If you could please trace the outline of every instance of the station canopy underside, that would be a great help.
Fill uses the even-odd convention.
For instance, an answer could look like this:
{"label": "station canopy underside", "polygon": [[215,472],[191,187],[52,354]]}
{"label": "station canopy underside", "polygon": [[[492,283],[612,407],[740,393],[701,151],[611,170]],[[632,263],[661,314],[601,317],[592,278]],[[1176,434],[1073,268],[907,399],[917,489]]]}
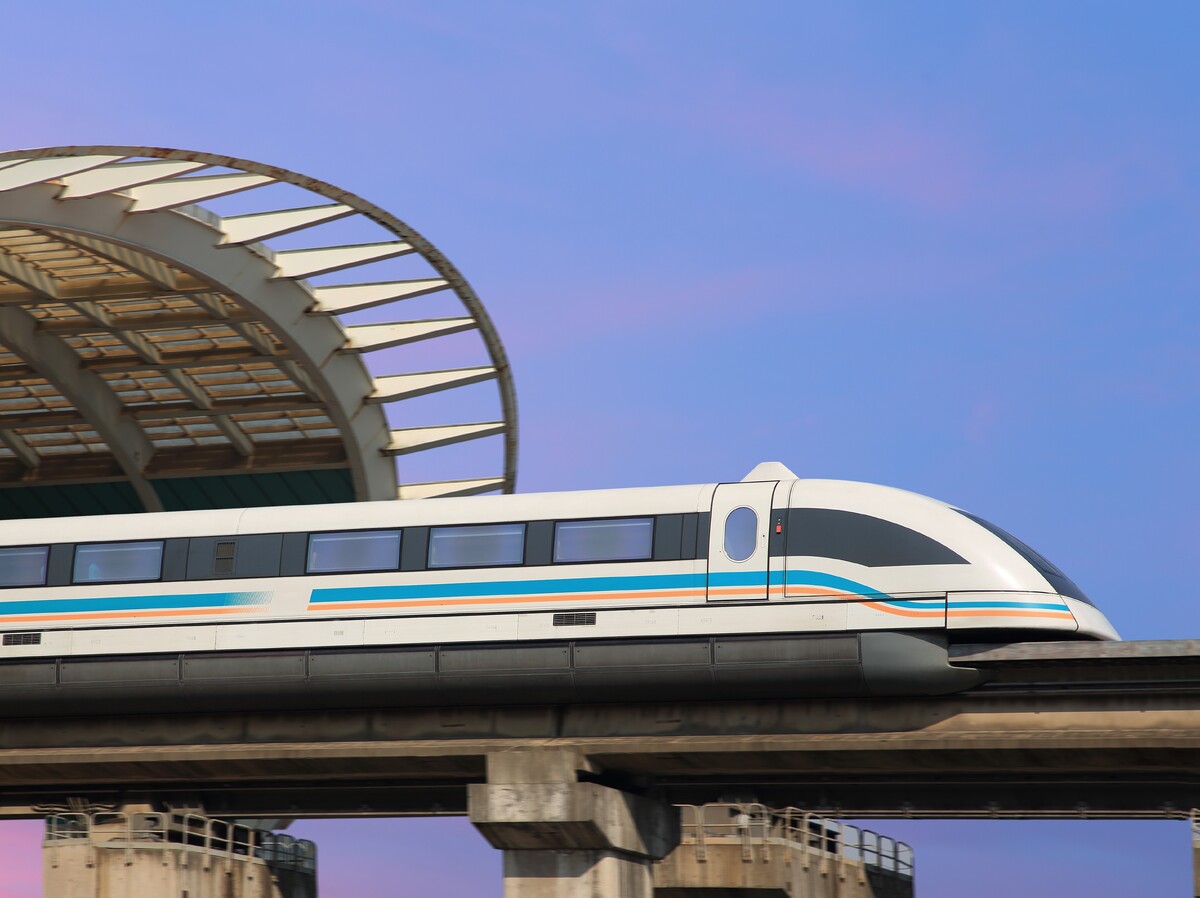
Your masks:
{"label": "station canopy underside", "polygon": [[347,192],[294,173],[229,157],[141,147],[89,147],[0,153],[0,518],[424,497],[513,490],[515,478],[515,396],[502,346],[481,304],[462,276],[428,241],[392,215]]}

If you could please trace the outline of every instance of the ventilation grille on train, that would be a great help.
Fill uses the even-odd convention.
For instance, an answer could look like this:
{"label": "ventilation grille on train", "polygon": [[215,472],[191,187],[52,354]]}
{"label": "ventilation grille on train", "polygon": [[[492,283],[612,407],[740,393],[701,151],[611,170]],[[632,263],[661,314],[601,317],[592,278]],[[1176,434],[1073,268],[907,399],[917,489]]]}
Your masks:
{"label": "ventilation grille on train", "polygon": [[214,558],[214,574],[230,574],[234,572],[236,551],[236,541],[219,541],[215,543]]}
{"label": "ventilation grille on train", "polygon": [[41,645],[42,634],[40,633],[12,633],[4,634],[2,642],[3,646],[32,645]]}
{"label": "ventilation grille on train", "polygon": [[556,613],[553,617],[553,626],[590,626],[596,624],[597,616],[595,612],[576,612],[574,613]]}

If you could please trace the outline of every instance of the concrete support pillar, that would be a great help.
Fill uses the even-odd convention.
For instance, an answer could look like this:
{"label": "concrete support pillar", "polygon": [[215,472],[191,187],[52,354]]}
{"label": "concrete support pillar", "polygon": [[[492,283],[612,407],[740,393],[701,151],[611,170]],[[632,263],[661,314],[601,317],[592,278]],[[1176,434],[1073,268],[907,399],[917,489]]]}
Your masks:
{"label": "concrete support pillar", "polygon": [[125,807],[120,810],[65,812],[49,817],[43,846],[44,894],[53,898],[104,898],[108,896],[136,896],[140,898],[307,898],[316,898],[315,847],[310,842],[193,813],[155,811],[149,807]]}
{"label": "concrete support pillar", "polygon": [[488,783],[469,786],[468,803],[470,819],[492,845],[504,851],[504,898],[653,898],[652,862],[665,856],[679,843],[679,825],[677,809],[667,804],[594,782],[580,782],[579,773],[596,773],[586,759],[574,752],[526,750],[492,754],[487,759]]}
{"label": "concrete support pillar", "polygon": [[1193,808],[1190,819],[1193,857],[1193,876],[1194,884],[1193,891],[1196,898],[1200,898],[1200,810]]}

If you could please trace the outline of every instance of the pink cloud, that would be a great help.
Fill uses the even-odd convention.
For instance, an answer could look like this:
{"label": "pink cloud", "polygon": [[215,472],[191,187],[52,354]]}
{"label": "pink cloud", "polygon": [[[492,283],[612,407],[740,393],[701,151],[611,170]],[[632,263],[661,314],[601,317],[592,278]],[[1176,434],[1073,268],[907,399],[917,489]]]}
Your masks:
{"label": "pink cloud", "polygon": [[834,110],[826,109],[827,103],[810,104],[802,100],[778,98],[755,88],[738,92],[756,98],[745,102],[721,104],[720,108],[705,110],[703,118],[710,130],[719,131],[723,139],[795,167],[818,180],[894,198],[922,209],[944,211],[959,208],[976,192],[977,166],[967,150],[925,124],[893,114],[872,113],[862,101]]}
{"label": "pink cloud", "polygon": [[41,849],[42,823],[38,821],[2,821],[0,825],[0,868],[4,873],[0,886],[0,898],[41,898],[42,890]]}
{"label": "pink cloud", "polygon": [[976,402],[969,411],[964,427],[964,434],[968,441],[974,444],[983,445],[990,442],[1001,421],[1003,409],[999,401],[993,398],[985,398]]}

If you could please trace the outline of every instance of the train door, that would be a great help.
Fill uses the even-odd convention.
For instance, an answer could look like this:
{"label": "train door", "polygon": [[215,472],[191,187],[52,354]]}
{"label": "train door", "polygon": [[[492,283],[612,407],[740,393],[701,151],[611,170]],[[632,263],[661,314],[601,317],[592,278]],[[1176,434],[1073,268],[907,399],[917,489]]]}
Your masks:
{"label": "train door", "polygon": [[779,481],[760,481],[719,484],[715,489],[712,501],[708,561],[707,596],[709,601],[767,599],[769,594],[770,560],[769,555],[769,533],[772,499]]}

